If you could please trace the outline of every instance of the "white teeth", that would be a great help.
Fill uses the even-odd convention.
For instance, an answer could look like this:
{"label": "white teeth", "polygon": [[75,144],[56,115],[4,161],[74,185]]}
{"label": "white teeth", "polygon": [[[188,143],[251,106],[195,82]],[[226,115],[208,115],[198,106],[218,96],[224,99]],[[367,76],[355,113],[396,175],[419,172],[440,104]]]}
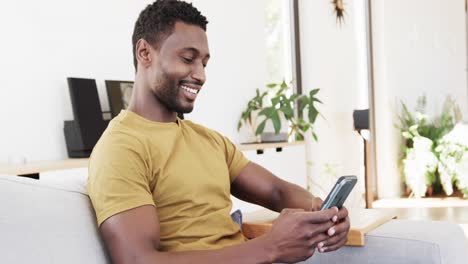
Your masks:
{"label": "white teeth", "polygon": [[198,90],[187,87],[188,86],[181,85],[181,88],[191,93],[196,94],[198,93]]}

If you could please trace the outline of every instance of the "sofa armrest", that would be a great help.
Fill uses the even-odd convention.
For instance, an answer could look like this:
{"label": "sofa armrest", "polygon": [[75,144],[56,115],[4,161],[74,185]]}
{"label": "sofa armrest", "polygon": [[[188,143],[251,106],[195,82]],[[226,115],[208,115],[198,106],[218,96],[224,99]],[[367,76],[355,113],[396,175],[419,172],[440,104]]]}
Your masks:
{"label": "sofa armrest", "polygon": [[313,257],[306,261],[307,264],[325,263],[329,264],[336,263],[358,264],[362,263],[399,264],[397,263],[426,264],[434,263],[441,264],[460,264],[465,263],[468,258],[468,250],[467,239],[462,230],[457,224],[440,221],[392,220],[366,234],[366,245],[363,247],[352,247],[346,246],[334,252],[322,253],[316,252]]}

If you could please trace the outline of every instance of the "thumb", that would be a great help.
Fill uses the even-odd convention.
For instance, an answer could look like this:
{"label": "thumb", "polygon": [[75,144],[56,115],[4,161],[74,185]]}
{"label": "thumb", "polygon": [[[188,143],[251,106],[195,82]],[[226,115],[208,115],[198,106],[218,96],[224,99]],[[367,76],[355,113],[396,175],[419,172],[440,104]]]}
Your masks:
{"label": "thumb", "polygon": [[296,208],[284,208],[281,212],[282,216],[284,213],[284,215],[293,213],[297,212],[301,212],[305,211],[304,209]]}
{"label": "thumb", "polygon": [[337,215],[338,211],[339,210],[335,207],[332,207],[332,208],[320,211],[317,211],[306,214],[304,214],[305,220],[310,223],[319,223],[329,221],[335,216]]}

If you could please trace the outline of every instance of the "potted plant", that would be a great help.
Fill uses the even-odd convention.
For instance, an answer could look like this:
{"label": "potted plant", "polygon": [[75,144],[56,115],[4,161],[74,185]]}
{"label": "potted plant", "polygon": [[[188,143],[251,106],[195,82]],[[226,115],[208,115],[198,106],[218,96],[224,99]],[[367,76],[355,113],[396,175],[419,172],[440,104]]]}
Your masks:
{"label": "potted plant", "polygon": [[438,194],[444,192],[448,195],[453,194],[452,182],[457,181],[459,187],[462,186],[461,191],[465,186],[457,175],[453,170],[455,163],[459,163],[468,158],[464,156],[464,148],[460,145],[455,145],[446,137],[453,129],[456,123],[461,120],[461,114],[460,110],[453,100],[448,97],[445,102],[442,112],[440,115],[432,119],[426,114],[426,97],[422,96],[418,98],[416,109],[414,113],[410,112],[405,104],[401,103],[403,108],[399,117],[400,124],[397,126],[400,130],[404,141],[403,148],[403,156],[401,162],[404,179],[407,189],[407,193],[415,197],[422,197],[426,195]]}
{"label": "potted plant", "polygon": [[[257,88],[255,96],[249,100],[246,107],[243,111],[238,123],[238,131],[244,125],[249,126],[255,136],[262,135],[265,131],[268,121],[273,125],[274,133],[278,135],[283,127],[290,130],[286,132],[285,142],[289,138],[293,138],[296,140],[303,140],[305,133],[310,132],[316,141],[318,137],[314,131],[313,126],[319,114],[315,104],[322,103],[317,97],[319,89],[312,90],[306,95],[301,95],[294,93],[291,84],[284,81],[280,83],[273,83],[269,84],[262,90]],[[302,115],[296,116],[294,111],[296,107]],[[260,140],[263,142],[266,140]]]}

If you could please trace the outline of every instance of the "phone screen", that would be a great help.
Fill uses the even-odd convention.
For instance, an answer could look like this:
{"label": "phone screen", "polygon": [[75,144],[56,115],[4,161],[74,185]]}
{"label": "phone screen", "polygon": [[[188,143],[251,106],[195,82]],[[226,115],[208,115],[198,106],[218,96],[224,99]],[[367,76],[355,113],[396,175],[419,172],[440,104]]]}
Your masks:
{"label": "phone screen", "polygon": [[357,181],[357,177],[352,175],[350,176],[342,176],[338,179],[336,183],[326,198],[322,205],[321,210],[324,210],[335,206],[340,209],[343,205],[349,194],[351,192]]}

